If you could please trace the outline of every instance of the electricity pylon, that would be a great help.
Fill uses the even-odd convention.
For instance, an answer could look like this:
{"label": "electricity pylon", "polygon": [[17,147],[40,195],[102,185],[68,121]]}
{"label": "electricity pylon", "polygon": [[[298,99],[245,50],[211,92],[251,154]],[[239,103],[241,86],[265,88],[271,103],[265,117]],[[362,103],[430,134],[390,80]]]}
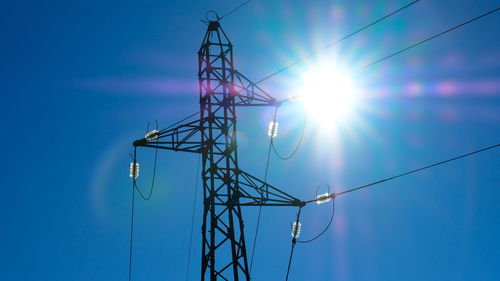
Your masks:
{"label": "electricity pylon", "polygon": [[203,206],[201,280],[244,280],[249,281],[250,277],[245,240],[242,206],[305,206],[304,202],[253,176],[241,169],[238,163],[236,128],[237,120],[236,108],[242,106],[279,106],[279,102],[236,70],[233,63],[233,46],[217,21],[210,21],[198,54],[199,66],[198,70],[200,118],[166,130],[159,131],[133,143],[135,147],[149,147],[202,154]]}

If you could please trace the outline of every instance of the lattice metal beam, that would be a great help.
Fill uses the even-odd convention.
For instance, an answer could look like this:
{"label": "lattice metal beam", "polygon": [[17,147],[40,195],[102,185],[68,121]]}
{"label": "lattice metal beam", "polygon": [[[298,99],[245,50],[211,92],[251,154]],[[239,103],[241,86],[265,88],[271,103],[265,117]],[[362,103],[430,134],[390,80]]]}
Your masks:
{"label": "lattice metal beam", "polygon": [[236,127],[237,123],[236,108],[240,106],[279,106],[279,102],[235,69],[233,61],[232,45],[217,21],[208,22],[208,27],[198,53],[199,65],[198,69],[200,114],[199,119],[190,121],[185,124],[161,131],[134,142],[134,146],[148,147],[187,152],[201,153],[202,157],[201,175],[203,182],[203,206],[201,280],[235,280],[250,280],[247,256],[242,210],[242,206],[304,206],[304,202],[249,174],[240,169],[238,161]]}

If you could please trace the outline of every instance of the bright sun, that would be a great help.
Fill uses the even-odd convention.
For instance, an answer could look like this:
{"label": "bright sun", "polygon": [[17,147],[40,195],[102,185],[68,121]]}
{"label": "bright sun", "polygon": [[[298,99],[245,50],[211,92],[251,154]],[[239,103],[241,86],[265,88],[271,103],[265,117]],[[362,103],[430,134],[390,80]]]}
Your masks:
{"label": "bright sun", "polygon": [[333,67],[322,67],[306,73],[302,75],[303,85],[297,93],[297,97],[311,116],[319,123],[323,126],[331,126],[345,119],[351,110],[355,100],[355,91],[352,80],[347,76],[340,73]]}

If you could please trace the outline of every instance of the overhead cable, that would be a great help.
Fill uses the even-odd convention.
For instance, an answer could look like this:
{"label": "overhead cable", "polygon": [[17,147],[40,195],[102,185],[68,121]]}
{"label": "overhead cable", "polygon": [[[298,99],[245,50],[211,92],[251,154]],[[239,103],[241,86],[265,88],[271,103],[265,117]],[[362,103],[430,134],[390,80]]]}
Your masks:
{"label": "overhead cable", "polygon": [[[406,172],[387,178],[376,181],[365,185],[350,189],[337,193],[332,193],[331,196],[334,199],[339,196],[355,191],[370,187],[388,181],[411,174],[444,164],[479,153],[496,148],[500,146],[500,143],[471,152],[464,154],[442,161],[435,163],[413,170]],[[306,201],[306,203],[311,203],[317,201],[317,198],[312,200]]]}
{"label": "overhead cable", "polygon": [[193,200],[192,217],[190,235],[189,243],[188,256],[186,270],[186,279],[184,280],[188,281],[189,277],[190,262],[191,256],[192,242],[194,225],[195,215],[196,200],[198,191],[199,182],[200,176],[199,177],[200,171],[200,167],[201,153],[198,158],[196,177],[196,179],[195,190]]}
{"label": "overhead cable", "polygon": [[222,21],[221,20],[235,12],[253,0],[247,0],[226,13],[222,17],[218,18],[218,21]]}
{"label": "overhead cable", "polygon": [[271,143],[273,150],[275,154],[279,159],[284,160],[288,160],[292,158],[296,153],[300,147],[302,143],[303,137],[305,132],[306,122],[305,117],[304,119],[302,129],[299,140],[293,151],[287,156],[284,156],[280,154],[277,150],[275,145],[274,142]]}
{"label": "overhead cable", "polygon": [[199,114],[201,112],[199,111],[198,111],[194,113],[189,115],[182,119],[176,122],[161,130],[160,133],[164,132],[173,127],[188,119],[193,117]]}
{"label": "overhead cable", "polygon": [[[250,273],[252,272],[253,266],[254,256],[256,248],[257,241],[260,224],[260,222],[262,211],[262,206],[259,206],[258,216],[257,219],[253,245],[252,250],[250,265]],[[274,138],[272,134],[269,135],[270,140],[266,161],[264,179],[265,184],[267,181],[268,172],[270,161],[271,149],[273,145],[273,140]],[[276,123],[277,114],[278,108],[276,105],[275,109],[272,123]]]}
{"label": "overhead cable", "polygon": [[332,224],[334,218],[335,212],[335,201],[333,198],[332,203],[332,211],[330,219],[326,227],[317,235],[310,239],[306,240],[297,240],[297,243],[308,243],[312,242],[320,237],[329,229]]}
{"label": "overhead cable", "polygon": [[[134,225],[135,205],[135,179],[133,179],[132,191],[131,208],[131,221],[130,226],[129,247],[129,254],[128,275],[128,281],[131,281],[132,271],[133,248],[133,243]],[[136,161],[136,147],[134,150],[133,158],[134,164]]]}
{"label": "overhead cable", "polygon": [[328,45],[318,50],[317,50],[306,56],[301,58],[294,62],[271,74],[264,77],[256,82],[255,84],[258,84],[280,73],[301,62],[314,56],[319,53],[324,51],[332,47],[354,35],[376,24],[409,7],[415,4],[421,0],[416,0],[388,14],[381,18],[380,18],[373,22],[347,35]]}
{"label": "overhead cable", "polygon": [[419,42],[398,51],[387,56],[377,60],[362,67],[357,70],[357,71],[361,71],[374,65],[390,58],[408,50],[418,46],[438,37],[443,35],[475,21],[494,13],[498,11],[500,8],[496,8],[476,17],[469,20],[439,33]]}
{"label": "overhead cable", "polygon": [[[288,281],[293,256],[295,247],[297,242],[297,228],[293,229],[293,226],[292,228],[292,242],[290,254],[288,263],[287,270],[286,274],[285,281]],[[302,207],[299,207],[295,223],[297,226],[300,222],[300,218]]]}
{"label": "overhead cable", "polygon": [[[142,199],[146,201],[150,200],[154,190],[156,173],[157,167],[158,147],[156,147],[155,150],[153,168],[153,173],[150,187],[148,195],[144,195],[138,185],[135,178],[133,180],[133,185],[137,190]],[[158,123],[155,119],[156,125],[156,130],[154,131],[158,132]],[[136,162],[135,155],[135,150],[134,153],[134,162]],[[148,125],[148,129],[146,130],[149,130],[149,122]],[[158,145],[158,138],[156,138]],[[147,136],[149,133],[145,135]]]}
{"label": "overhead cable", "polygon": [[[129,251],[128,280],[131,281],[132,272],[133,250],[134,223],[135,211],[135,191],[137,190],[143,200],[148,201],[151,197],[153,193],[155,181],[156,172],[157,164],[157,156],[158,150],[156,147],[155,152],[153,168],[153,172],[149,194],[146,196],[142,193],[136,182],[137,175],[132,175],[132,191],[131,214],[130,232],[129,243]],[[132,157],[133,159],[134,168],[137,164],[137,147],[134,147],[134,152]],[[156,132],[158,128],[158,123],[155,119],[156,125]],[[148,122],[147,131],[149,130],[149,124]],[[138,172],[134,169],[134,174]]]}

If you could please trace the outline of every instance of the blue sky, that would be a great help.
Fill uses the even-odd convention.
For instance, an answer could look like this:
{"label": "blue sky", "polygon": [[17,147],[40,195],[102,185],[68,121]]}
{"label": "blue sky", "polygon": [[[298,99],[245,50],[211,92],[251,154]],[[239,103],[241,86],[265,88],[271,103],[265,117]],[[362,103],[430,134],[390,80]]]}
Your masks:
{"label": "blue sky", "polygon": [[[224,14],[240,1],[13,1],[3,4],[0,13],[0,64],[2,139],[2,166],[0,210],[0,271],[3,280],[127,280],[131,188],[128,170],[132,140],[143,137],[148,122],[158,121],[162,128],[198,110],[197,53],[206,27],[200,20],[208,9]],[[296,156],[287,162],[271,156],[269,182],[303,199],[312,198],[318,185],[340,191],[500,142],[500,13],[494,14],[359,73],[355,78],[358,101],[351,116],[327,129],[311,118],[300,106],[284,105],[278,117],[281,131],[276,141],[279,151],[292,151],[306,119],[305,139]],[[313,243],[297,246],[290,280],[500,280],[499,240],[500,150],[496,149],[336,199],[336,216],[331,231]],[[409,2],[396,0],[378,1],[253,1],[221,22],[233,44],[237,70],[255,81]],[[150,202],[137,201],[133,280],[184,280],[186,272],[197,155],[160,150],[156,188]],[[407,10],[262,83],[262,87],[277,98],[286,97],[300,86],[300,75],[325,62],[353,70],[500,5],[500,1],[421,1]],[[290,226],[297,210],[288,208],[266,208],[263,213],[252,280],[284,280],[290,244]],[[267,143],[267,126],[273,110],[252,108],[239,110],[239,165],[256,176],[263,177]],[[313,205],[302,210],[302,237],[306,239],[321,231],[329,219],[329,205]],[[199,279],[201,198],[197,198],[190,280]],[[139,150],[141,168],[140,187],[147,188],[151,177],[153,150]],[[248,248],[252,246],[257,209],[247,208],[245,214]]]}

